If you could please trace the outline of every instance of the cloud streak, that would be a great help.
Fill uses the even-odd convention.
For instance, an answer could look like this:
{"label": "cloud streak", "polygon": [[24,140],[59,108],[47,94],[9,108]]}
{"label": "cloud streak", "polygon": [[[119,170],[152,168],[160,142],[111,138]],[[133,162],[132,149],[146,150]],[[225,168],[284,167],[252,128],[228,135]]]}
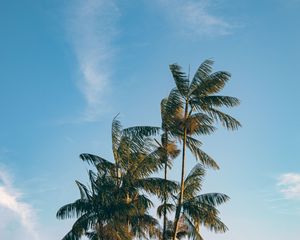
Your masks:
{"label": "cloud streak", "polygon": [[[35,214],[33,208],[28,204],[22,201],[21,198],[22,194],[18,190],[13,187],[12,182],[9,175],[4,171],[0,169],[0,208],[10,213],[9,216],[11,217],[12,215],[17,218],[21,225],[24,229],[28,236],[28,239],[32,239],[36,240],[40,239],[36,230],[35,221]],[[5,223],[11,219],[6,216],[4,211],[1,211],[0,220],[1,224],[5,226]],[[18,231],[14,230],[14,232],[18,232],[21,228],[18,227]],[[24,235],[22,239],[27,239]],[[1,232],[0,236],[3,234]],[[5,228],[4,231],[5,233]]]}
{"label": "cloud streak", "polygon": [[211,1],[199,0],[158,0],[165,10],[170,18],[179,30],[185,34],[196,36],[204,36],[225,35],[230,34],[234,26],[220,17],[215,16],[209,12]]}
{"label": "cloud streak", "polygon": [[76,56],[78,61],[81,78],[78,85],[85,98],[87,107],[82,120],[89,121],[93,121],[97,120],[104,108],[103,102],[103,98],[105,94],[109,89],[110,80],[112,72],[111,69],[111,63],[114,55],[114,51],[112,46],[112,42],[116,33],[115,26],[119,13],[117,6],[116,6],[113,1],[97,0],[76,0],[74,6],[69,9],[67,20],[67,31]]}
{"label": "cloud streak", "polygon": [[291,199],[300,200],[300,174],[298,173],[285,173],[287,174],[282,174],[279,178],[277,185],[280,187],[280,191],[286,199]]}

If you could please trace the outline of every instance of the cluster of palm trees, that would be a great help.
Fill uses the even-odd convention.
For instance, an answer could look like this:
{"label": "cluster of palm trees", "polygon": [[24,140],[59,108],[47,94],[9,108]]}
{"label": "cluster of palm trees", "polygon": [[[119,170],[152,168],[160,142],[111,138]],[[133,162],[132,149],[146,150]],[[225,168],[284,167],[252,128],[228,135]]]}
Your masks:
{"label": "cluster of palm trees", "polygon": [[[184,73],[179,65],[175,64],[169,65],[176,86],[171,90],[169,96],[161,100],[161,127],[141,126],[123,128],[117,117],[112,121],[112,149],[114,161],[110,161],[95,155],[85,153],[80,155],[81,159],[94,166],[96,171],[89,170],[90,185],[88,186],[76,181],[80,194],[80,198],[74,202],[61,207],[57,213],[57,218],[61,219],[77,217],[77,219],[68,233],[64,236],[63,240],[78,240],[84,237],[93,240],[117,240],[150,239],[166,240],[187,239],[203,240],[200,227],[203,226],[215,232],[225,232],[228,227],[220,220],[217,206],[227,201],[230,197],[221,193],[212,193],[200,194],[206,168],[219,169],[218,163],[201,149],[202,144],[197,137],[201,135],[213,133],[219,123],[229,130],[234,130],[241,126],[236,119],[221,110],[225,107],[233,107],[239,104],[239,100],[233,97],[218,95],[230,78],[230,74],[224,71],[212,72],[213,61],[205,60],[199,67],[192,79]],[[168,172],[172,167],[172,162],[181,155],[181,175],[179,183],[168,178]],[[186,176],[186,155],[188,149],[198,162]],[[157,208],[157,218],[149,213],[149,210],[155,206],[151,200],[155,196],[161,203]],[[154,177],[153,174],[163,171],[163,177]]]}

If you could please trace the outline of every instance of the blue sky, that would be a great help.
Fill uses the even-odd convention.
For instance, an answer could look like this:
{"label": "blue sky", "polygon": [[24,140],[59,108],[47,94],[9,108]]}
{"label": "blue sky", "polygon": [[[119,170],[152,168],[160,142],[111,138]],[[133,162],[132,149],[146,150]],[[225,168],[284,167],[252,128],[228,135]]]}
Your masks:
{"label": "blue sky", "polygon": [[[68,230],[73,221],[57,221],[54,215],[60,206],[74,200],[78,195],[74,180],[79,179],[85,183],[87,166],[79,160],[78,155],[83,152],[95,153],[111,159],[110,126],[112,119],[118,112],[125,127],[139,124],[160,125],[159,102],[174,85],[167,66],[175,61],[187,70],[190,63],[192,73],[205,58],[215,59],[215,70],[226,70],[232,73],[232,79],[223,93],[240,97],[242,104],[230,112],[242,122],[243,128],[236,132],[228,132],[221,129],[214,135],[202,138],[205,150],[219,162],[221,170],[216,172],[208,171],[204,191],[217,191],[227,193],[232,200],[221,208],[222,218],[231,230],[227,233],[219,235],[204,232],[208,239],[214,240],[287,239],[296,240],[299,235],[300,201],[299,123],[300,119],[298,99],[300,85],[297,72],[300,67],[300,39],[299,22],[300,0],[263,0],[259,1],[229,0],[152,0],[116,1],[88,0],[60,1],[56,0],[32,1],[3,0],[0,6],[0,76],[1,82],[0,107],[1,111],[0,142],[0,239],[39,239],[43,240],[60,239]],[[179,166],[176,162],[172,175],[175,179],[179,172]],[[190,156],[189,169],[195,162]]]}

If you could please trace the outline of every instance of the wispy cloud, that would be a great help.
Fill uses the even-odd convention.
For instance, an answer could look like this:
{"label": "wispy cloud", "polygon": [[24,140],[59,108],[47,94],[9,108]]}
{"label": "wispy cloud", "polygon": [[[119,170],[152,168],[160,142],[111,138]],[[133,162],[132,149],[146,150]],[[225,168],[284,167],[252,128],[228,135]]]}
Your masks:
{"label": "wispy cloud", "polygon": [[205,0],[158,0],[166,11],[171,20],[176,24],[176,28],[185,34],[196,36],[213,35],[225,35],[230,34],[234,26],[234,25],[225,20],[221,17],[213,15],[210,11],[211,7],[211,1]]}
{"label": "wispy cloud", "polygon": [[112,73],[111,63],[114,55],[114,50],[112,46],[113,39],[116,34],[115,26],[119,13],[118,9],[114,1],[96,0],[76,0],[73,6],[68,9],[67,20],[67,30],[78,61],[81,78],[78,85],[85,98],[87,106],[82,120],[89,121],[95,121],[107,106],[104,105],[103,100],[105,93],[109,90],[110,80]]}
{"label": "wispy cloud", "polygon": [[280,190],[280,191],[286,199],[293,199],[300,200],[300,174],[298,173],[285,173],[287,174],[282,174],[279,178],[277,185],[279,186]]}
{"label": "wispy cloud", "polygon": [[[0,209],[5,210],[0,212],[0,221],[2,226],[9,225],[9,220],[10,222],[12,217],[18,220],[20,226],[12,231],[20,233],[24,230],[24,234],[21,239],[31,239],[36,240],[40,239],[37,232],[35,222],[35,214],[33,208],[28,204],[22,201],[22,196],[21,192],[14,188],[10,177],[5,171],[0,169]],[[0,234],[0,239],[9,237],[10,240],[12,237],[7,235],[5,229],[1,229]],[[8,211],[8,217],[6,214]]]}

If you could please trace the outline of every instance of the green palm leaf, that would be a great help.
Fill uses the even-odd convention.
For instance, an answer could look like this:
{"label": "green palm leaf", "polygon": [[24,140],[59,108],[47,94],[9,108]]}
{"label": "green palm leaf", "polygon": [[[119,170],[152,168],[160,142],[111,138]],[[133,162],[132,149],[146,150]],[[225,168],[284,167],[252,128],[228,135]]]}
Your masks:
{"label": "green palm leaf", "polygon": [[229,80],[231,76],[230,73],[223,71],[220,71],[213,73],[208,76],[201,81],[196,87],[194,87],[193,95],[198,97],[201,96],[205,96],[216,93],[220,92],[224,87],[225,85]]}
{"label": "green palm leaf", "polygon": [[192,80],[190,88],[190,91],[193,92],[198,86],[200,84],[208,78],[212,71],[213,60],[208,59],[204,61],[203,62],[198,68]]}
{"label": "green palm leaf", "polygon": [[197,193],[197,192],[201,191],[202,183],[205,173],[205,171],[202,165],[201,164],[197,164],[190,172],[186,178],[185,180],[184,199],[186,199],[193,198]]}
{"label": "green palm leaf", "polygon": [[194,142],[188,141],[186,142],[187,146],[196,158],[196,160],[201,162],[204,166],[210,167],[214,169],[219,169],[219,167],[215,160],[203,151],[198,147],[194,145]]}
{"label": "green palm leaf", "polygon": [[177,64],[173,64],[169,66],[175,82],[177,88],[181,95],[187,97],[189,90],[189,81],[186,75],[182,72],[181,67]]}
{"label": "green palm leaf", "polygon": [[200,203],[204,203],[212,206],[216,206],[222,204],[226,202],[230,199],[227,195],[219,193],[207,193],[195,197],[195,200]]}
{"label": "green palm leaf", "polygon": [[215,120],[220,122],[224,127],[230,130],[235,130],[242,126],[241,125],[240,122],[231,116],[213,108],[209,108],[204,110],[207,111],[209,115],[215,119]]}
{"label": "green palm leaf", "polygon": [[163,215],[165,210],[168,213],[170,213],[174,211],[175,209],[175,205],[170,203],[165,203],[167,204],[162,204],[157,207],[157,215],[161,218]]}
{"label": "green palm leaf", "polygon": [[193,239],[194,240],[204,240],[200,234],[198,230],[195,226],[193,222],[184,214],[182,214],[183,219],[185,224],[187,227],[187,232],[183,232],[183,235],[187,235],[188,237]]}

